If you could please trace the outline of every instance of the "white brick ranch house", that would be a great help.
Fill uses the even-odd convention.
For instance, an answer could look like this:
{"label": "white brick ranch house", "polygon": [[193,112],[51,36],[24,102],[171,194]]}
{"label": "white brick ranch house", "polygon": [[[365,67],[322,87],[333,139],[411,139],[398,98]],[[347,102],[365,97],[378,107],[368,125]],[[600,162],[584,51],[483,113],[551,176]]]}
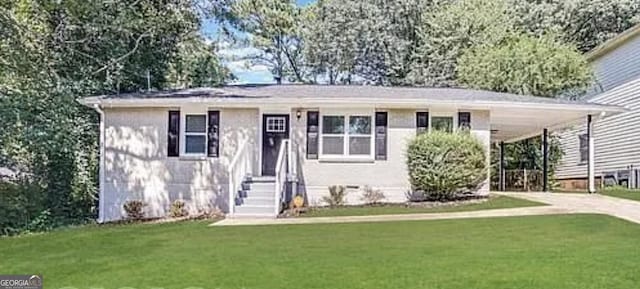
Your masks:
{"label": "white brick ranch house", "polygon": [[[492,142],[508,142],[539,135],[547,131],[590,119],[594,120],[623,111],[621,107],[589,103],[464,89],[354,86],[296,85],[257,85],[97,96],[80,99],[82,103],[100,112],[100,179],[99,222],[122,219],[125,215],[122,206],[128,200],[143,200],[146,204],[145,213],[151,217],[167,216],[171,201],[183,199],[191,213],[219,209],[231,216],[275,216],[280,211],[285,184],[289,184],[299,193],[304,194],[310,204],[318,204],[331,185],[342,185],[353,191],[366,185],[383,191],[389,202],[404,202],[410,188],[405,161],[406,142],[417,134],[436,129],[452,131],[464,126],[488,148]],[[360,202],[360,194],[349,193],[348,203]],[[489,193],[488,181],[478,193]]]}

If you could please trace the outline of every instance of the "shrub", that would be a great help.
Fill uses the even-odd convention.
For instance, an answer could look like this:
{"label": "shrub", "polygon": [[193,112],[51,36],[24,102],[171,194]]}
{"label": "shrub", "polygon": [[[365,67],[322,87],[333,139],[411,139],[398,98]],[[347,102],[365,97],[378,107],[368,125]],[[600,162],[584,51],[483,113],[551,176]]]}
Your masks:
{"label": "shrub", "polygon": [[369,204],[375,204],[379,203],[386,198],[384,194],[381,190],[374,189],[369,186],[364,186],[362,189],[363,193],[361,199],[364,203]]}
{"label": "shrub", "polygon": [[54,224],[49,211],[46,207],[45,189],[40,185],[34,182],[27,180],[16,180],[12,182],[6,181],[0,181],[0,235],[13,235],[25,232],[32,232],[51,228]]}
{"label": "shrub", "polygon": [[329,190],[329,196],[325,196],[322,198],[324,202],[333,207],[337,206],[341,206],[345,204],[346,202],[346,194],[347,196],[346,188],[343,186],[333,185],[328,188]]}
{"label": "shrub", "polygon": [[127,201],[123,206],[124,209],[127,215],[127,218],[131,220],[140,220],[144,218],[144,214],[143,209],[146,204],[142,201],[138,200],[134,200],[130,201]]}
{"label": "shrub", "polygon": [[184,217],[188,215],[188,213],[186,209],[186,205],[184,201],[182,200],[175,200],[171,205],[170,212],[170,216],[174,218]]}
{"label": "shrub", "polygon": [[487,160],[485,148],[476,138],[466,131],[455,133],[449,133],[437,131],[416,136],[410,143],[407,152],[407,163],[409,172],[410,182],[414,191],[424,194],[427,199],[438,200],[451,200],[461,193],[475,192],[487,179]]}

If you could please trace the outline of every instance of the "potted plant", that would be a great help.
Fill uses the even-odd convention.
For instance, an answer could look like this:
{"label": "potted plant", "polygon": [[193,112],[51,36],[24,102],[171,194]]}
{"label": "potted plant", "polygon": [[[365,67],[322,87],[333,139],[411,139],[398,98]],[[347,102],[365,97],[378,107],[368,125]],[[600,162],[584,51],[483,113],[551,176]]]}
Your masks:
{"label": "potted plant", "polygon": [[292,207],[295,209],[300,208],[302,208],[304,204],[304,197],[301,195],[296,195],[293,199],[291,203],[292,203]]}

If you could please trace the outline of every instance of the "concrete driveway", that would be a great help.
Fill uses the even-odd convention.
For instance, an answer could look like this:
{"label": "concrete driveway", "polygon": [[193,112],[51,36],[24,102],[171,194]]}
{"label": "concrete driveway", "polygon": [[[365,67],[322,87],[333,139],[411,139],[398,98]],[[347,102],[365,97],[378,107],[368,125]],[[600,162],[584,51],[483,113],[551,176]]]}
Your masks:
{"label": "concrete driveway", "polygon": [[636,223],[640,223],[640,202],[596,194],[566,193],[533,193],[511,192],[492,192],[496,194],[525,199],[548,204],[556,208],[569,210],[578,213],[594,213],[610,215]]}

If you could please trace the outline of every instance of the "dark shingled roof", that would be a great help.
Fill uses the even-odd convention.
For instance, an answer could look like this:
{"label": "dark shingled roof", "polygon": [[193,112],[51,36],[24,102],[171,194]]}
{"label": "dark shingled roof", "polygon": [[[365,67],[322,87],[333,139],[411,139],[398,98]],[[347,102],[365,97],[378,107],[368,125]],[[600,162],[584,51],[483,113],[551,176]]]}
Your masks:
{"label": "dark shingled roof", "polygon": [[148,99],[201,97],[202,98],[246,98],[311,99],[316,98],[329,99],[352,98],[405,99],[424,99],[461,102],[468,101],[511,102],[553,104],[587,104],[586,102],[563,99],[528,96],[471,89],[457,88],[400,87],[370,86],[340,85],[318,85],[288,84],[286,85],[249,85],[229,86],[214,88],[199,88],[150,92],[130,93],[111,95],[105,95],[89,98],[106,99]]}

